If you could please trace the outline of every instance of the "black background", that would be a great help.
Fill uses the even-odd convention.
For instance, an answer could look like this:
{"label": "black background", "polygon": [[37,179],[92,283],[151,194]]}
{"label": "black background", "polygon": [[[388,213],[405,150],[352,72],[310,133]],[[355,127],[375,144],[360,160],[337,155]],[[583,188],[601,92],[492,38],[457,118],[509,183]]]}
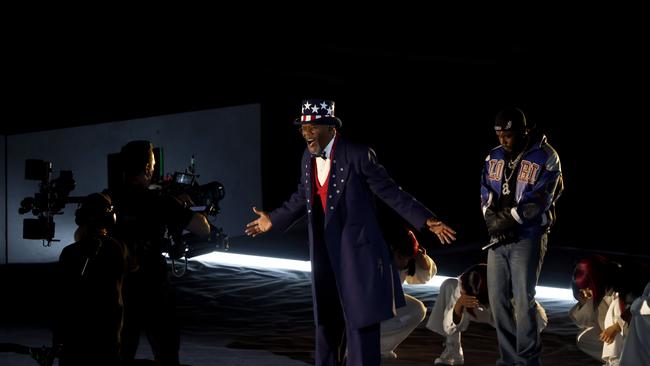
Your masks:
{"label": "black background", "polygon": [[[311,27],[290,23],[288,32],[242,31],[246,27],[214,29],[208,26],[200,31],[150,30],[123,33],[117,23],[90,35],[84,27],[38,29],[35,33],[14,29],[7,43],[5,66],[4,121],[0,133],[12,134],[250,103],[262,104],[263,208],[274,209],[293,192],[298,181],[298,164],[304,144],[292,123],[304,98],[331,98],[337,102],[336,114],[343,120],[342,135],[371,146],[396,181],[459,231],[459,241],[479,243],[487,239],[479,208],[479,182],[483,159],[497,143],[492,127],[495,114],[504,106],[519,105],[546,135],[561,157],[566,189],[558,204],[559,221],[550,240],[552,245],[647,255],[642,223],[645,193],[642,158],[644,113],[634,111],[646,102],[642,35],[631,29],[615,29],[608,24],[569,24],[560,31],[552,21],[537,24],[490,22],[469,29],[454,23],[401,27],[381,26],[378,31],[357,24],[355,33],[332,22],[318,22]],[[436,246],[436,241],[425,235],[425,245]]]}

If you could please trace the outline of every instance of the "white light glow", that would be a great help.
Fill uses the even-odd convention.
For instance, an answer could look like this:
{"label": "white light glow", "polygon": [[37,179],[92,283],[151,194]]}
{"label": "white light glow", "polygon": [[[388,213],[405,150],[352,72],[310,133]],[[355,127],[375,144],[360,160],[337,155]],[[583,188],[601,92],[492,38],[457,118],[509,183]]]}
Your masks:
{"label": "white light glow", "polygon": [[[540,298],[560,300],[575,301],[572,290],[570,289],[558,288],[543,286],[536,286],[536,293],[535,297]],[[430,280],[423,286],[429,286],[439,288],[442,283],[447,279],[452,277],[437,275]],[[420,285],[414,285],[417,286],[422,286]]]}
{"label": "white light glow", "polygon": [[570,289],[557,288],[542,286],[536,286],[536,298],[543,298],[563,300],[571,301],[575,301],[572,290]]}
{"label": "white light glow", "polygon": [[287,259],[238,254],[221,252],[214,252],[195,257],[190,259],[205,262],[219,264],[272,269],[281,269],[294,270],[306,272],[310,272],[311,268],[310,261],[303,261]]}
{"label": "white light glow", "polygon": [[[435,275],[434,277],[425,284],[423,285],[428,286],[439,288],[443,282],[452,277],[443,276],[439,275]],[[414,286],[418,286],[420,285],[416,285]]]}
{"label": "white light glow", "polygon": [[[305,272],[311,272],[311,266],[310,261],[303,261],[287,259],[229,253],[219,252],[214,252],[191,259],[208,263],[261,268],[295,270]],[[573,292],[569,289],[557,288],[542,286],[536,286],[536,297],[540,298],[562,300],[574,301]],[[414,285],[417,286],[427,286],[439,288],[443,281],[451,277],[436,275],[430,281],[423,285]]]}

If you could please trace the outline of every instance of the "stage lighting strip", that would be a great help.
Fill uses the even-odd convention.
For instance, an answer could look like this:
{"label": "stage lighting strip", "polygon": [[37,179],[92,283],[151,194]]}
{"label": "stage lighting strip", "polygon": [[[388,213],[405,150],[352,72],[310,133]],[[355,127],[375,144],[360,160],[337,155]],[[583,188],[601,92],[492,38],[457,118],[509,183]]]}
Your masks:
{"label": "stage lighting strip", "polygon": [[[310,272],[311,267],[309,261],[303,261],[287,259],[247,255],[219,252],[214,252],[190,259],[202,262],[236,266],[253,267],[269,269],[274,269],[293,270],[306,272]],[[571,289],[567,289],[541,286],[536,286],[536,297],[540,298],[575,301]],[[439,287],[443,281],[450,277],[436,275],[426,284],[416,286],[426,286]]]}

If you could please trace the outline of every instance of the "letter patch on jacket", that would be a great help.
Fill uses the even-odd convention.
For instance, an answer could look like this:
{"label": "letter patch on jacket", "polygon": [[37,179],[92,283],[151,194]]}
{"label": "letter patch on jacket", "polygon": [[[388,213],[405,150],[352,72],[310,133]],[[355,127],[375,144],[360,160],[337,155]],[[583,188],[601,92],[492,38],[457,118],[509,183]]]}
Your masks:
{"label": "letter patch on jacket", "polygon": [[488,179],[496,181],[500,181],[503,173],[504,164],[504,160],[491,159],[489,162]]}
{"label": "letter patch on jacket", "polygon": [[525,182],[529,184],[534,184],[537,179],[540,167],[539,165],[526,160],[521,160],[521,166],[520,171],[518,177],[518,181]]}

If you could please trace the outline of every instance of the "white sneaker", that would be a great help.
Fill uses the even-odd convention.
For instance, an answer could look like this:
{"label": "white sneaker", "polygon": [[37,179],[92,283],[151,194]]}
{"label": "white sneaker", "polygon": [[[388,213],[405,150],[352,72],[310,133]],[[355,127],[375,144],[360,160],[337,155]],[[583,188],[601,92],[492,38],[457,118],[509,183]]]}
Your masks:
{"label": "white sneaker", "polygon": [[390,359],[397,359],[398,357],[396,353],[392,350],[388,352],[382,352],[381,354],[381,358]]}
{"label": "white sneaker", "polygon": [[457,349],[452,349],[452,347],[445,347],[445,348],[440,356],[434,360],[434,364],[451,365],[464,365],[464,358],[462,348],[461,346]]}

